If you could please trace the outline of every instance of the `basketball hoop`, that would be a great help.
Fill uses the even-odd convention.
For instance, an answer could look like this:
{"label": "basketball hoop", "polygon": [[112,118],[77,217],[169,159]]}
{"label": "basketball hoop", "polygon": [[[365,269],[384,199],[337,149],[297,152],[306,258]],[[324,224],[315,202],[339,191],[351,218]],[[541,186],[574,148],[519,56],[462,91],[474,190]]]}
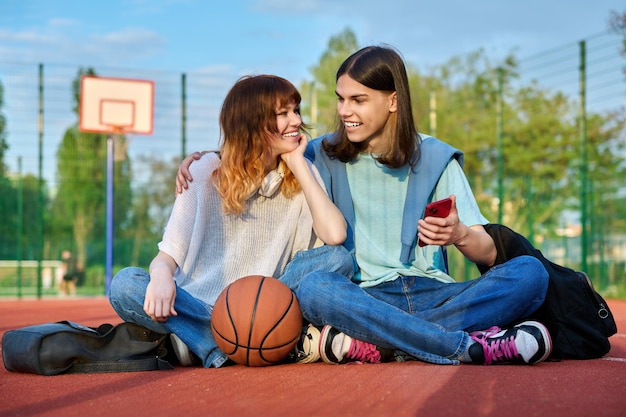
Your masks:
{"label": "basketball hoop", "polygon": [[80,130],[86,132],[116,134],[136,133],[141,134],[152,134],[153,126],[154,85],[152,81],[90,76],[83,76],[81,80],[80,103],[79,117],[80,121]]}
{"label": "basketball hoop", "polygon": [[[130,133],[147,134],[152,134],[153,126],[154,85],[152,81],[90,76],[82,76],[81,83],[79,113],[79,129],[84,132],[101,133],[107,134],[107,189],[106,226],[106,258],[105,262],[106,276],[106,293],[108,294],[112,276],[113,254],[113,190],[114,160],[121,160],[116,156],[114,144],[114,136]],[[122,155],[126,155],[126,147],[124,147]]]}

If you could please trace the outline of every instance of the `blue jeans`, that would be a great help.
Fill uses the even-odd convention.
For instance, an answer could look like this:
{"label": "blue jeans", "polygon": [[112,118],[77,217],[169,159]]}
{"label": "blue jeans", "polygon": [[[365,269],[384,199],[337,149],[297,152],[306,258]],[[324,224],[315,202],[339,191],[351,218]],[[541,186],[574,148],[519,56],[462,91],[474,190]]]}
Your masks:
{"label": "blue jeans", "polygon": [[493,268],[477,279],[465,282],[443,283],[430,278],[416,277],[404,277],[369,288],[362,288],[345,277],[337,273],[322,271],[313,272],[300,282],[296,292],[305,319],[319,326],[329,324],[350,336],[384,348],[395,349],[417,359],[436,364],[458,364],[460,356],[466,349],[471,339],[468,332],[487,329],[492,326],[504,326],[530,315],[543,303],[548,285],[548,273],[535,257],[521,256]]}
{"label": "blue jeans", "polygon": [[[118,272],[111,282],[109,297],[110,302],[116,312],[124,321],[136,323],[161,334],[175,333],[202,362],[204,367],[220,367],[227,361],[227,356],[219,350],[211,332],[211,319],[213,307],[196,298],[182,288],[177,287],[174,307],[179,315],[169,317],[165,323],[154,322],[143,310],[146,289],[150,279],[148,272],[142,268],[128,267]],[[353,259],[343,246],[323,246],[311,250],[299,252],[287,266],[280,279],[286,282],[292,288],[297,288],[301,278],[313,271],[325,271],[352,277]]]}

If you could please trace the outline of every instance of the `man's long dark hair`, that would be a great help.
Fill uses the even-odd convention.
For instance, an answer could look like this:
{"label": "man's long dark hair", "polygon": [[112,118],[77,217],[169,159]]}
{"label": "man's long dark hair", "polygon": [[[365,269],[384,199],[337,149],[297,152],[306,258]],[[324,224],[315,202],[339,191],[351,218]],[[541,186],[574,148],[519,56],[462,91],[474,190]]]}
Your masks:
{"label": "man's long dark hair", "polygon": [[[414,163],[419,155],[417,130],[414,123],[407,72],[402,58],[398,52],[387,46],[368,46],[356,52],[346,59],[337,71],[336,79],[345,74],[354,80],[374,90],[389,92],[395,91],[397,96],[397,111],[391,114],[383,132],[385,148],[376,158],[379,163],[395,168]],[[324,142],[323,147],[329,156],[345,162],[351,161],[366,149],[367,143],[353,143],[348,140],[344,125],[338,116],[337,123],[337,129],[330,139]]]}

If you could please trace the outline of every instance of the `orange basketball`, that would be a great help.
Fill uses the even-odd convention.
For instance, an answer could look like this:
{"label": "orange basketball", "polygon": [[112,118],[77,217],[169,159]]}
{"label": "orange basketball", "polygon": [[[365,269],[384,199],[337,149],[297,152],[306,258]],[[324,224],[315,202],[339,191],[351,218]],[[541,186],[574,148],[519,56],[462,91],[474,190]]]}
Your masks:
{"label": "orange basketball", "polygon": [[272,365],[283,361],[294,348],[299,339],[303,323],[299,304],[295,295],[288,286],[275,278],[254,275],[241,278],[224,289],[216,301],[211,320],[212,333],[219,348],[234,362],[253,367]]}

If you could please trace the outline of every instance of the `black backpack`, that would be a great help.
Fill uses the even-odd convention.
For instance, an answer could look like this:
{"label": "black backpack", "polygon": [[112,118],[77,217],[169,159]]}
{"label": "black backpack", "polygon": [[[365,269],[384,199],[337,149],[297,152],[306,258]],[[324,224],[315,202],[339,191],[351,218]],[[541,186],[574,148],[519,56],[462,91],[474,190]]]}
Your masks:
{"label": "black backpack", "polygon": [[2,355],[5,368],[9,371],[31,373],[43,375],[54,375],[66,373],[95,373],[141,371],[174,368],[167,360],[169,337],[165,334],[159,334],[134,323],[104,324],[96,328],[89,327],[68,321],[40,324],[7,331],[2,338]]}
{"label": "black backpack", "polygon": [[[525,255],[533,256],[541,261],[549,274],[549,285],[544,303],[529,319],[538,321],[544,324],[550,332],[553,344],[551,359],[555,360],[566,359],[587,359],[600,358],[609,352],[611,346],[608,338],[617,332],[616,324],[607,303],[595,289],[586,274],[554,263],[546,259],[540,251],[532,246],[526,238],[505,226],[496,224],[484,225],[486,232],[491,235],[497,248],[497,265],[518,256]],[[490,268],[485,266],[477,265],[482,274]]]}

